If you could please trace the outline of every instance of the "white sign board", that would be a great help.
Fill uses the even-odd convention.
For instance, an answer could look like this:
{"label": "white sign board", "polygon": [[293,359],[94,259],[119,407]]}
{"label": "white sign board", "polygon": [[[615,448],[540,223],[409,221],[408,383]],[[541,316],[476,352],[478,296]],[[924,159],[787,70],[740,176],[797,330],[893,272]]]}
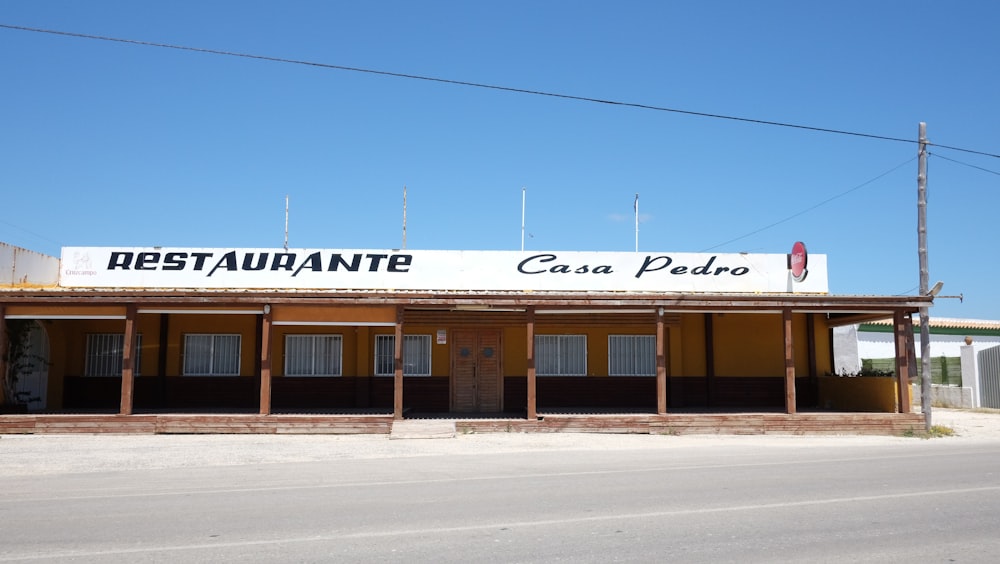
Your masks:
{"label": "white sign board", "polygon": [[810,278],[800,283],[792,283],[786,254],[637,253],[625,252],[565,252],[279,249],[65,247],[62,252],[60,286],[80,288],[337,290],[544,291],[735,293],[828,293],[825,255],[810,255]]}

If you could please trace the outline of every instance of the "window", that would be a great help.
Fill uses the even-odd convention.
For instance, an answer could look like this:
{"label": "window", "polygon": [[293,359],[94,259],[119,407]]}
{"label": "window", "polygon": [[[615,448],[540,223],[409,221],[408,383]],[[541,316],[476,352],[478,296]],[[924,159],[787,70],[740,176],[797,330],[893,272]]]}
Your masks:
{"label": "window", "polygon": [[[403,374],[410,376],[431,376],[431,335],[405,335],[403,343]],[[375,375],[380,376],[393,376],[395,371],[394,360],[395,335],[376,335],[375,348]]]}
{"label": "window", "polygon": [[340,376],[342,368],[342,335],[285,335],[285,368],[284,375],[289,376]]}
{"label": "window", "polygon": [[535,335],[535,346],[536,372],[539,375],[552,376],[587,375],[587,350],[586,335]]}
{"label": "window", "polygon": [[184,341],[183,375],[239,376],[240,371],[241,335],[217,334],[186,334]]}
{"label": "window", "polygon": [[647,335],[610,335],[608,348],[609,358],[609,376],[656,376],[656,341],[655,336]]}
{"label": "window", "polygon": [[[86,354],[84,376],[122,376],[124,353],[124,333],[112,333],[110,334],[88,334],[86,338]],[[141,364],[141,349],[142,335],[137,333],[135,342],[134,359],[134,376],[140,375],[139,368]]]}

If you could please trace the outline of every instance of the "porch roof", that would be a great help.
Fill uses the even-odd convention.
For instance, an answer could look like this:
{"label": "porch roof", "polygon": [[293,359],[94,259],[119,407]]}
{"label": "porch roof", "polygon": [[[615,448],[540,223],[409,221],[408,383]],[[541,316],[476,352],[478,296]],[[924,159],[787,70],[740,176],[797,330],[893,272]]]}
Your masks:
{"label": "porch roof", "polygon": [[894,312],[913,313],[934,303],[932,296],[897,296],[806,294],[764,294],[730,293],[711,294],[638,292],[482,292],[430,291],[214,290],[34,288],[10,289],[0,289],[0,304],[53,306],[86,305],[120,305],[124,303],[147,307],[156,306],[214,307],[227,306],[263,306],[268,304],[327,305],[388,305],[439,310],[514,311],[527,308],[624,310],[631,309],[660,309],[671,312],[774,312],[789,309],[801,312],[828,313],[837,324],[858,323],[891,316]]}

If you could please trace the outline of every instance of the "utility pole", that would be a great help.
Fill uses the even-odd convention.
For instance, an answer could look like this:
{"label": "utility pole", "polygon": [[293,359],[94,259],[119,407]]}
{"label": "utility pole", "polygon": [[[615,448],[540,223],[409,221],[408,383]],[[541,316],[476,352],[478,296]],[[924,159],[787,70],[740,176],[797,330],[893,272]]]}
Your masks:
{"label": "utility pole", "polygon": [[[926,214],[927,198],[927,149],[926,122],[919,122],[918,163],[918,243],[919,265],[919,294],[926,297],[929,293],[929,275],[927,251],[927,218]],[[929,432],[931,428],[931,372],[929,308],[925,306],[920,308],[921,372],[921,409],[925,419],[925,430]]]}

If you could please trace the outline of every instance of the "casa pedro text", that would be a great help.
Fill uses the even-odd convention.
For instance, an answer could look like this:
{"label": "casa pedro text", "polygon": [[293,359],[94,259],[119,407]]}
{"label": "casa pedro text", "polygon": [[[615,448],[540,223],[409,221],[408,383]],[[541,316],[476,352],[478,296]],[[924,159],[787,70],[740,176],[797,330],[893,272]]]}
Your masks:
{"label": "casa pedro text", "polygon": [[[294,278],[303,273],[334,272],[367,272],[406,273],[415,267],[414,255],[409,253],[328,253],[319,251],[308,253],[284,252],[242,252],[231,250],[225,253],[189,251],[164,252],[154,251],[111,251],[107,267],[107,271],[187,271],[204,272],[208,278],[220,272],[227,273],[262,271],[287,272]],[[632,267],[607,264],[577,264],[561,260],[556,253],[541,253],[528,256],[516,263],[516,272],[526,275],[552,274],[561,275],[611,275],[619,273],[618,269],[626,270],[637,279],[655,273],[659,275],[742,276],[751,272],[747,266],[727,266],[718,264],[718,255],[711,255],[694,263],[683,263],[668,255],[646,255]]]}

